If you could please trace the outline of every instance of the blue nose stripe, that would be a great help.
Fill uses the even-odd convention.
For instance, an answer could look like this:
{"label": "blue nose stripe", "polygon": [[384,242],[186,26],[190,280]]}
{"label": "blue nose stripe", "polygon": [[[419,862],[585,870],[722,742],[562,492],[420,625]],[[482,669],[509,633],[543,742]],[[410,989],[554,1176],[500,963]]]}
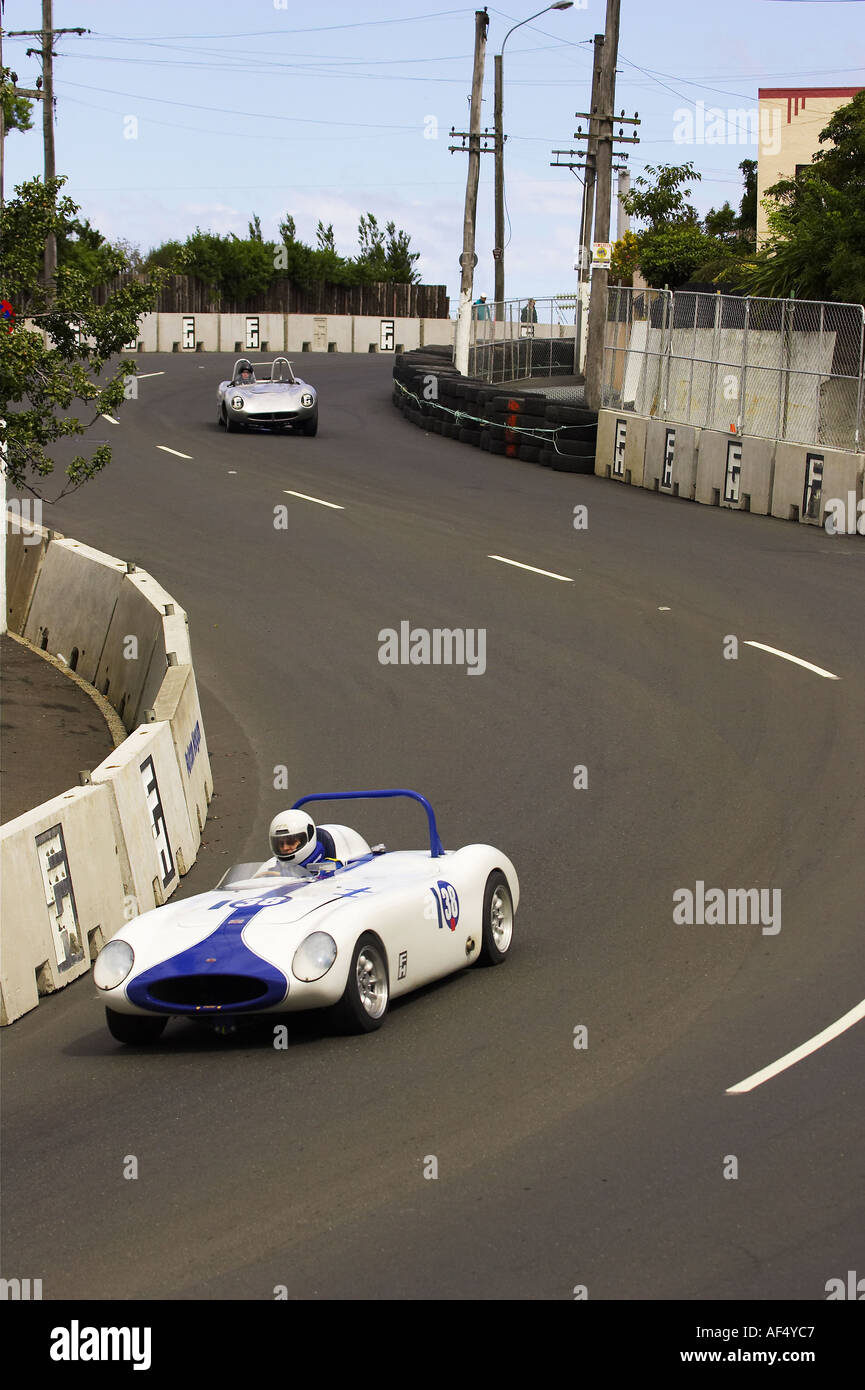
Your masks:
{"label": "blue nose stripe", "polygon": [[233,976],[247,977],[266,987],[266,992],[250,1002],[225,1004],[219,1012],[253,1012],[281,1002],[288,992],[289,982],[286,975],[247,947],[242,938],[243,929],[257,914],[273,904],[272,898],[287,896],[283,893],[270,893],[263,899],[232,907],[228,916],[203,940],[143,972],[135,978],[127,988],[127,997],[140,1007],[164,1013],[201,1013],[196,1004],[177,1004],[167,1005],[152,997],[151,988],[167,981],[192,976]]}

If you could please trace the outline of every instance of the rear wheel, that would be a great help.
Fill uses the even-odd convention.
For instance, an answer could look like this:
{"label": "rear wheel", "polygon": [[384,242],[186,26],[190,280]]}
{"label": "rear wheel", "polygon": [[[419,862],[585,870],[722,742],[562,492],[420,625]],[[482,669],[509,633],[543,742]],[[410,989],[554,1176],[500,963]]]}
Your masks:
{"label": "rear wheel", "polygon": [[379,1028],[384,1020],[389,1002],[389,982],[386,956],[380,941],[373,933],[364,933],[356,943],[344,993],[335,1010],[336,1022],[346,1031],[352,1033],[365,1033]]}
{"label": "rear wheel", "polygon": [[128,1045],[146,1045],[156,1041],[162,1035],[168,1021],[166,1017],[129,1015],[123,1014],[106,1007],[106,1022],[111,1035],[117,1040]]}
{"label": "rear wheel", "polygon": [[486,965],[498,965],[506,959],[512,941],[514,916],[513,901],[506,877],[500,870],[496,870],[488,877],[484,897],[482,927],[482,942],[479,960]]}

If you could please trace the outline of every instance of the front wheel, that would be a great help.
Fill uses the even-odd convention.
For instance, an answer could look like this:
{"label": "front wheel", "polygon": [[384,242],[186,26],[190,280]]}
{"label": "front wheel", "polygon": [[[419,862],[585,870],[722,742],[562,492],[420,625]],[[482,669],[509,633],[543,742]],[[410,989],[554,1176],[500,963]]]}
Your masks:
{"label": "front wheel", "polygon": [[162,1016],[143,1016],[123,1014],[106,1007],[106,1022],[111,1035],[117,1040],[128,1045],[146,1045],[156,1041],[165,1029],[168,1019]]}
{"label": "front wheel", "polygon": [[240,424],[228,415],[224,407],[223,408],[223,422],[228,433],[238,432],[240,428]]}
{"label": "front wheel", "polygon": [[379,939],[371,933],[364,933],[358,940],[355,946],[344,993],[335,1010],[336,1022],[346,1031],[352,1033],[370,1032],[380,1027],[385,1017],[389,1002],[389,983],[386,956]]}
{"label": "front wheel", "polygon": [[305,422],[302,427],[304,434],[309,437],[313,437],[317,434],[318,424],[318,414]]}
{"label": "front wheel", "polygon": [[482,927],[482,943],[479,959],[482,964],[491,966],[503,963],[507,956],[512,941],[514,916],[513,901],[506,877],[499,869],[491,873],[487,881],[484,897]]}

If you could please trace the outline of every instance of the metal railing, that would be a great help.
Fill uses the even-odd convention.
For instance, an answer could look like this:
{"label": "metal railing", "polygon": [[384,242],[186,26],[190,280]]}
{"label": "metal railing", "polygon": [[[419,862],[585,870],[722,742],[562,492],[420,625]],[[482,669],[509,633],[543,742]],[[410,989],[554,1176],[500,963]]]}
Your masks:
{"label": "metal railing", "polygon": [[856,304],[745,297],[689,291],[640,290],[610,287],[607,298],[602,405],[698,427],[850,450],[860,450],[863,440],[863,369],[865,365],[865,307]]}
{"label": "metal railing", "polygon": [[468,375],[493,383],[509,381],[540,375],[571,375],[574,371],[577,296],[568,295],[539,299],[518,299],[473,306]]}

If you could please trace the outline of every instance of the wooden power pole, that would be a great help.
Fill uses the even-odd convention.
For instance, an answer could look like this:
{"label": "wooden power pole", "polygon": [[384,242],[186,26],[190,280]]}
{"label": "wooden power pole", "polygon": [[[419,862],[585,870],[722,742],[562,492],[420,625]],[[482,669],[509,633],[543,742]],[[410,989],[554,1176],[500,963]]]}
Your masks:
{"label": "wooden power pole", "polygon": [[454,361],[458,371],[467,375],[471,330],[473,273],[477,258],[475,252],[477,202],[480,166],[481,140],[480,128],[482,91],[487,33],[489,18],[485,9],[475,13],[475,46],[469,134],[468,167],[464,214],[463,247],[460,259],[461,271],[460,299],[456,327]]}
{"label": "wooden power pole", "polygon": [[[609,241],[611,211],[613,147],[613,117],[615,106],[615,75],[619,36],[620,0],[607,0],[606,18],[600,86],[600,118],[598,134],[596,202],[594,239],[598,242]],[[606,266],[593,266],[591,272],[591,287],[589,308],[585,396],[587,406],[593,410],[600,409],[604,356],[608,270]]]}

